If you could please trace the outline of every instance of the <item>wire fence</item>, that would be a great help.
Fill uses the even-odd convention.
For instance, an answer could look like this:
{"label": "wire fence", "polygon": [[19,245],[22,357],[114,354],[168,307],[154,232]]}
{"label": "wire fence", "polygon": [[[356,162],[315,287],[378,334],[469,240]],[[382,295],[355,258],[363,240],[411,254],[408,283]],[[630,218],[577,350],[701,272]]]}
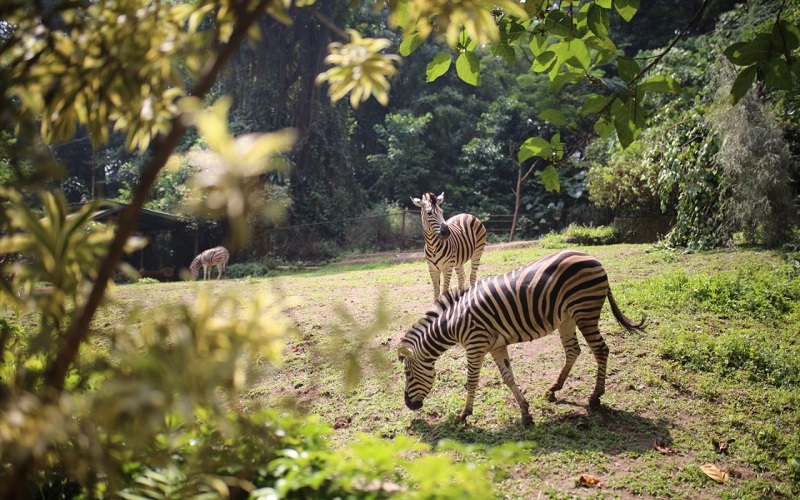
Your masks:
{"label": "wire fence", "polygon": [[[402,210],[394,212],[333,220],[274,227],[264,233],[254,250],[262,255],[268,254],[275,258],[283,260],[310,259],[322,259],[351,252],[394,251],[404,251],[424,247],[424,241],[419,214],[415,211]],[[491,238],[508,240],[513,219],[512,214],[474,214],[482,220]]]}

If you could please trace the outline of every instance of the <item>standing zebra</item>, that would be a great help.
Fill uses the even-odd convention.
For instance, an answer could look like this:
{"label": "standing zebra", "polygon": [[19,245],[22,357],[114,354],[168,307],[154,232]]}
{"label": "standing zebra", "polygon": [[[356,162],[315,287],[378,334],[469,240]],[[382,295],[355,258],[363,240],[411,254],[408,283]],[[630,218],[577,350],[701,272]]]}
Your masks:
{"label": "standing zebra", "polygon": [[193,280],[197,279],[199,268],[202,266],[204,273],[204,280],[209,278],[213,266],[217,266],[218,274],[217,279],[220,279],[225,270],[230,255],[228,250],[222,246],[218,246],[204,251],[195,257],[189,267]]}
{"label": "standing zebra", "polygon": [[480,261],[486,241],[486,229],[479,219],[469,214],[457,214],[445,222],[441,206],[444,200],[444,192],[437,197],[433,192],[426,192],[419,198],[411,198],[415,206],[420,207],[425,243],[424,252],[433,285],[434,301],[440,297],[440,275],[444,274],[442,286],[445,292],[449,290],[450,282],[454,267],[457,275],[459,288],[463,290],[465,283],[464,263],[471,260],[470,286],[475,284]]}
{"label": "standing zebra", "polygon": [[580,351],[576,334],[577,325],[594,354],[597,364],[597,374],[595,388],[589,399],[589,407],[598,407],[605,390],[606,367],[609,350],[599,332],[598,324],[603,304],[607,296],[615,319],[627,330],[643,330],[644,320],[635,324],[623,315],[611,293],[606,273],[600,262],[588,255],[574,251],[563,251],[501,276],[482,280],[462,294],[445,294],[427,314],[413,325],[400,342],[399,357],[403,361],[406,380],[404,396],[406,406],[414,411],[421,408],[432,387],[435,375],[434,363],[443,352],[457,344],[463,345],[467,353],[468,366],[466,403],[458,419],[465,422],[473,411],[473,402],[483,360],[487,352],[491,353],[505,383],[511,390],[521,410],[523,424],[530,423],[529,405],[515,382],[506,345],[537,339],[558,329],[566,357],[564,365],[558,377],[546,394],[551,401],[555,401],[555,392],[561,389]]}

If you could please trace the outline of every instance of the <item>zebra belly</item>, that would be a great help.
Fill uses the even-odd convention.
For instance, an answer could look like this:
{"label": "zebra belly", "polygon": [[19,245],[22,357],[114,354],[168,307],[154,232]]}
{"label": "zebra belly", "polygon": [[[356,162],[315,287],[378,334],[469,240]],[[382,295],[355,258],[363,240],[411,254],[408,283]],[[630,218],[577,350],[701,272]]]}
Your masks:
{"label": "zebra belly", "polygon": [[523,331],[519,332],[515,331],[507,331],[499,332],[495,335],[495,339],[488,350],[491,351],[501,347],[513,344],[532,341],[538,339],[556,332],[558,328],[546,329],[540,329],[542,330],[528,331]]}

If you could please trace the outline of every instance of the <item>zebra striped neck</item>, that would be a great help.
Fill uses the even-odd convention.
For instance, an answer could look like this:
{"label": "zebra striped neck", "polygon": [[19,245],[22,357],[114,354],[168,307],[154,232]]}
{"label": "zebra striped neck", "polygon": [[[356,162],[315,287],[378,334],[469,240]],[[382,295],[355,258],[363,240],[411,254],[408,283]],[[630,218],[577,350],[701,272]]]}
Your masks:
{"label": "zebra striped neck", "polygon": [[403,340],[413,345],[419,358],[435,361],[446,351],[458,343],[454,327],[460,316],[457,306],[459,295],[446,293],[437,302],[435,308],[427,312],[409,331]]}

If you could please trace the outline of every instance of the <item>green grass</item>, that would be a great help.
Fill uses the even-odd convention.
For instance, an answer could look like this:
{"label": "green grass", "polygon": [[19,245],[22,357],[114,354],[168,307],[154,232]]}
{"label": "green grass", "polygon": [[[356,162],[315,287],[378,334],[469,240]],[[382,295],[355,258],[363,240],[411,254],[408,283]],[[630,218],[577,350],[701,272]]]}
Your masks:
{"label": "green grass", "polygon": [[[473,414],[466,428],[454,421],[463,404],[466,362],[462,348],[448,350],[436,364],[439,375],[424,408],[415,413],[404,408],[402,394],[402,370],[396,360],[395,343],[430,304],[432,291],[425,262],[336,267],[272,277],[185,283],[126,285],[117,288],[117,298],[95,322],[100,330],[113,327],[117,318],[131,307],[191,300],[200,288],[249,294],[269,290],[298,297],[300,304],[286,313],[297,323],[297,336],[287,341],[283,367],[267,366],[241,396],[241,408],[287,404],[331,424],[335,430],[329,438],[335,446],[349,446],[362,434],[388,438],[410,436],[443,450],[447,441],[459,444],[453,455],[464,461],[491,466],[493,454],[513,453],[504,447],[519,442],[514,465],[489,467],[498,498],[562,498],[585,497],[732,498],[797,497],[800,487],[800,269],[777,252],[752,249],[686,254],[639,245],[579,246],[605,265],[618,303],[630,318],[648,317],[646,333],[624,333],[605,308],[600,324],[611,351],[604,408],[590,412],[585,408],[595,374],[595,362],[586,345],[555,405],[541,397],[559,370],[564,356],[556,337],[509,348],[516,378],[530,403],[534,423],[528,427],[519,426],[519,410],[489,358],[485,362]],[[502,274],[554,251],[535,245],[486,252],[478,277]],[[345,384],[344,368],[353,347],[361,354],[362,382],[352,388]],[[732,474],[727,484],[716,484],[699,469],[709,462]],[[584,472],[602,479],[601,488],[576,486],[575,480]],[[727,455],[714,451],[713,440],[732,440]],[[676,452],[666,455],[653,448],[657,439]]]}

